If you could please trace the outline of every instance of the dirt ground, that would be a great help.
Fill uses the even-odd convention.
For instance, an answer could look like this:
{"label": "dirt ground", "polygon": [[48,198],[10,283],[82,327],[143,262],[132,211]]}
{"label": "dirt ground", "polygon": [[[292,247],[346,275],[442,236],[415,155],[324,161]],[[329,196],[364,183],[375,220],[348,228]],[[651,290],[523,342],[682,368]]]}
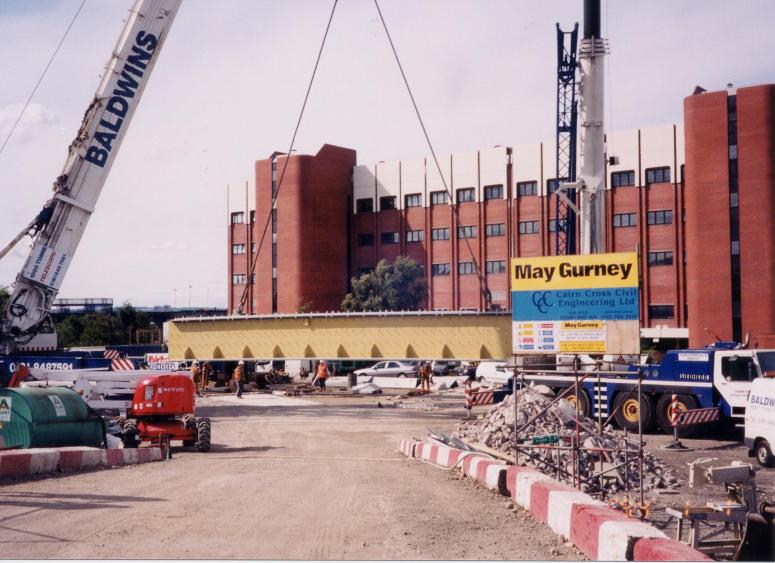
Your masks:
{"label": "dirt ground", "polygon": [[247,394],[243,400],[212,394],[201,401],[198,414],[213,417],[213,450],[206,454],[178,450],[169,462],[0,484],[0,537],[4,558],[198,558],[229,559],[517,559],[550,560],[579,559],[583,556],[519,509],[513,510],[509,501],[457,475],[402,456],[395,451],[399,438],[424,437],[429,427],[450,432],[462,413],[462,399],[440,399],[451,406],[442,409],[376,408],[387,397],[294,399],[262,394]]}

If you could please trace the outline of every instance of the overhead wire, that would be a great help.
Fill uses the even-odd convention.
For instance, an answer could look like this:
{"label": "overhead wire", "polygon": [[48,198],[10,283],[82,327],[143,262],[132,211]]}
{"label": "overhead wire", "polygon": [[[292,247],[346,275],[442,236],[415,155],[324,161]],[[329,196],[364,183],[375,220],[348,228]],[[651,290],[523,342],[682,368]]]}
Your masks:
{"label": "overhead wire", "polygon": [[16,119],[0,147],[0,153],[1,155],[9,141],[24,115],[34,96],[46,75],[50,67],[82,10],[87,0],[83,0],[71,20],[64,33],[49,59],[30,94]]}
{"label": "overhead wire", "polygon": [[268,228],[272,220],[272,213],[275,208],[290,157],[295,145],[295,142],[306,107],[319,65],[337,5],[339,0],[334,0],[333,4],[318,52],[312,73],[307,88],[303,102],[294,130],[278,181],[277,187],[272,196],[271,207],[266,219],[260,239],[256,249],[255,255],[252,259],[251,266],[246,285],[242,293],[238,310],[238,314],[244,314],[244,310],[248,294],[248,290],[253,284],[255,270],[259,255],[267,233]]}
{"label": "overhead wire", "polygon": [[[424,136],[437,170],[441,179],[444,189],[449,195],[452,208],[458,228],[460,227],[460,219],[459,212],[452,193],[446,181],[435,151],[409,83],[395,45],[390,34],[379,4],[378,0],[374,0],[375,5],[392,51],[417,117]],[[485,300],[485,308],[488,308],[491,303],[491,294],[487,286],[479,264],[474,254],[468,237],[463,237],[465,243],[473,263],[476,274],[479,280],[480,289]]]}

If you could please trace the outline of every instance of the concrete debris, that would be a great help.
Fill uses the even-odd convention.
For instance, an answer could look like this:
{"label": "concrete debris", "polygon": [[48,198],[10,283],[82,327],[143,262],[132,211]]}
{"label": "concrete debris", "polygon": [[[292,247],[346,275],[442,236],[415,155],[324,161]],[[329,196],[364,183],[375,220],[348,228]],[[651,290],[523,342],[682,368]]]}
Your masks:
{"label": "concrete debris", "polygon": [[[537,385],[524,388],[518,392],[518,408],[515,414],[513,395],[509,395],[503,402],[494,405],[483,415],[461,421],[452,436],[469,443],[478,443],[503,453],[513,459],[516,450],[515,427],[523,429],[519,432],[521,460],[572,485],[574,470],[574,448],[570,448],[576,437],[576,408],[564,398],[550,406],[553,394],[547,386]],[[639,465],[637,461],[637,444],[613,432],[610,426],[599,431],[595,421],[579,416],[579,435],[581,446],[578,461],[583,490],[590,492],[603,492],[606,496],[627,489],[635,489],[640,486]],[[678,480],[668,465],[651,454],[643,452],[643,482],[645,491],[674,488],[678,486]],[[528,449],[523,447],[542,443],[547,447]],[[595,451],[602,448],[609,451]],[[538,416],[545,408],[546,412]]]}
{"label": "concrete debris", "polygon": [[354,394],[367,395],[378,394],[382,393],[382,389],[379,385],[372,383],[364,383],[352,387],[351,391]]}

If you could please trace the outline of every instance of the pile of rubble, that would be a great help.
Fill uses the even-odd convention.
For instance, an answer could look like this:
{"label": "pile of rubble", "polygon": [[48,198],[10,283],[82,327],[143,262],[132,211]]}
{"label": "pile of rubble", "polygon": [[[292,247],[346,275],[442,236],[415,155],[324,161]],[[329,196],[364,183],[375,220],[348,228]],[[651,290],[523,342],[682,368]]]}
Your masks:
{"label": "pile of rubble", "polygon": [[[578,463],[583,489],[590,492],[601,491],[607,495],[630,488],[634,489],[640,486],[639,462],[625,463],[637,459],[637,444],[612,431],[610,425],[601,432],[594,421],[580,416],[578,434],[581,448],[573,448],[577,434],[576,427],[577,417],[575,407],[568,400],[562,399],[550,406],[555,394],[547,387],[538,385],[524,388],[518,392],[518,404],[515,410],[513,396],[509,396],[501,403],[495,405],[485,414],[462,421],[452,436],[468,443],[479,443],[514,458],[517,443],[514,438],[515,424],[519,431],[520,459],[568,483],[573,481],[575,456],[579,456]],[[666,464],[651,454],[643,452],[643,478],[645,491],[677,487],[678,481]],[[556,445],[560,448],[524,448],[534,444]]]}

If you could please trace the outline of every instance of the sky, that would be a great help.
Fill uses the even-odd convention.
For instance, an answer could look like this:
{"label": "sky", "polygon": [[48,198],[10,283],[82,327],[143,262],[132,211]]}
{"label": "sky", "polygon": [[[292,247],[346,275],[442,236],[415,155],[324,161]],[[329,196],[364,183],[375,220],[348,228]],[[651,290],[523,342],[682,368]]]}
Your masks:
{"label": "sky", "polygon": [[[58,297],[106,297],[140,306],[225,306],[227,290],[226,188],[252,182],[253,161],[288,148],[332,3],[325,0],[184,0]],[[381,0],[380,4],[437,154],[550,140],[555,130],[556,22],[568,29],[581,18],[582,0]],[[659,0],[643,1],[603,0],[603,35],[611,42],[606,71],[606,130],[619,130],[682,121],[682,101],[698,84],[709,90],[775,82],[774,2],[767,0]],[[372,0],[340,0],[297,140],[298,152],[314,154],[324,142],[357,149],[359,163],[423,157],[429,153]],[[12,239],[37,213],[46,200],[121,29],[132,0],[88,0],[0,159],[0,247]],[[81,0],[0,0],[0,142],[5,137],[78,7]],[[0,285],[11,285],[31,248],[28,238],[0,262]]]}

